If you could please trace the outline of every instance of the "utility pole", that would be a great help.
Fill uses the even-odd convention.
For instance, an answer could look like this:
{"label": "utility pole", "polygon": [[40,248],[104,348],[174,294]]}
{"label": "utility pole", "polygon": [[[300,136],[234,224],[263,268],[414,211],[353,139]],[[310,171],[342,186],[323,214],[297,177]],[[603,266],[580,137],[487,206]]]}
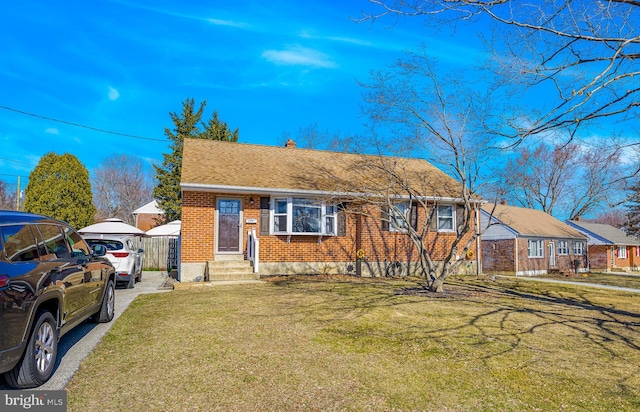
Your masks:
{"label": "utility pole", "polygon": [[20,209],[20,201],[21,187],[20,176],[18,176],[17,188],[16,203],[16,210],[19,211]]}

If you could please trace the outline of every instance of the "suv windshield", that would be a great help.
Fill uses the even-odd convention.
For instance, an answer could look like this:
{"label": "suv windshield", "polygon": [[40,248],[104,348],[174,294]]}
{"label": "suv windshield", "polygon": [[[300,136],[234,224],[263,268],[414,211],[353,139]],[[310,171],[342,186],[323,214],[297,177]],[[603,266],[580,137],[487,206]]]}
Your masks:
{"label": "suv windshield", "polygon": [[107,249],[112,251],[114,250],[118,250],[123,249],[123,243],[119,241],[106,239],[87,239],[86,241],[88,242],[91,247],[93,247],[96,245],[102,245],[106,247]]}

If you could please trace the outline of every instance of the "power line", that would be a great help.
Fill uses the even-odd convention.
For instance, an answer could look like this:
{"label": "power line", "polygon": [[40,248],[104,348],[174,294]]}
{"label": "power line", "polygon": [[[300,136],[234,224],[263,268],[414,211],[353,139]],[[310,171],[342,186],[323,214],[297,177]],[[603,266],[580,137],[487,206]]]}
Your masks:
{"label": "power line", "polygon": [[55,122],[65,124],[98,132],[127,137],[145,140],[154,141],[166,142],[166,139],[159,139],[140,136],[117,132],[97,128],[76,123],[72,122],[49,117],[27,112],[9,107],[0,105],[0,109],[2,109],[14,112],[21,114],[30,116]]}
{"label": "power line", "polygon": [[30,166],[38,166],[32,163],[25,162],[13,159],[2,157],[0,157],[0,159],[12,162],[23,164]]}

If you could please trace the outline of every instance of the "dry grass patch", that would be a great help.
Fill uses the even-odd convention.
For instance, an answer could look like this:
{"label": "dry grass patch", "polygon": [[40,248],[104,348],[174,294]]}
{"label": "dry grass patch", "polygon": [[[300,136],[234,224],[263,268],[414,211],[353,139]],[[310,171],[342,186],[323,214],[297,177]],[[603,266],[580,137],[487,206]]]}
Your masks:
{"label": "dry grass patch", "polygon": [[68,386],[69,411],[227,411],[350,410],[354,411],[425,410],[441,411],[600,410],[637,410],[640,406],[640,353],[637,338],[640,327],[640,305],[637,295],[508,279],[495,282],[474,278],[455,278],[443,295],[417,293],[415,283],[305,277],[280,279],[257,285],[224,286],[138,297],[85,362]]}

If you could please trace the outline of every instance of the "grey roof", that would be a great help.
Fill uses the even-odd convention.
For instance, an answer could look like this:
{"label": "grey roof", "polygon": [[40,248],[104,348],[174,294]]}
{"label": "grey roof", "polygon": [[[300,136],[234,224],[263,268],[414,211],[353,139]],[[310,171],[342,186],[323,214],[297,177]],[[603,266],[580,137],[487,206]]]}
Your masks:
{"label": "grey roof", "polygon": [[561,221],[542,211],[538,210],[499,204],[486,204],[481,207],[488,214],[493,213],[492,217],[510,228],[520,236],[525,237],[531,236],[536,237],[574,239],[585,240],[585,236],[577,230]]}
{"label": "grey roof", "polygon": [[640,246],[640,241],[637,239],[627,235],[625,232],[610,225],[605,224],[591,223],[580,221],[567,221],[567,223],[589,236],[589,237],[598,239],[601,243],[605,244],[629,246]]}

